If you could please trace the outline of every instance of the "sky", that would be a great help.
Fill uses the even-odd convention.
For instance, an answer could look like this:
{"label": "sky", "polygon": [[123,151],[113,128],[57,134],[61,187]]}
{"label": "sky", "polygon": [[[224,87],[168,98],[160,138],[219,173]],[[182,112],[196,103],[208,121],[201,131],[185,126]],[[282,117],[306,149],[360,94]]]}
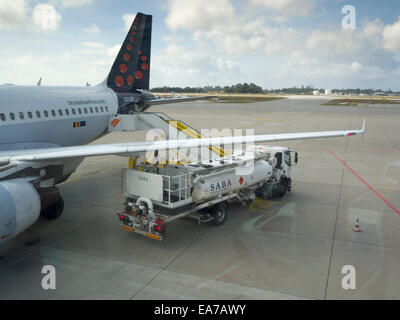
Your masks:
{"label": "sky", "polygon": [[20,85],[35,85],[41,76],[43,85],[72,85],[83,86],[88,82],[94,85],[103,81],[107,75],[136,13],[153,14],[152,46],[150,86],[179,86],[232,85],[237,83],[252,82],[267,89],[311,85],[317,88],[367,88],[400,90],[400,0],[356,0],[352,1],[328,0],[113,0],[0,0],[0,83],[12,83]]}

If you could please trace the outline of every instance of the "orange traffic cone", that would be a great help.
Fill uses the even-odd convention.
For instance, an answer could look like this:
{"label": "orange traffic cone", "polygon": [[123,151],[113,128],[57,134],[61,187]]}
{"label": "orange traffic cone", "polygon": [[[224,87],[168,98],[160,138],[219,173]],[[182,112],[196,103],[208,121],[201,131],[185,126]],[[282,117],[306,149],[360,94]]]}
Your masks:
{"label": "orange traffic cone", "polygon": [[355,232],[361,232],[361,230],[359,226],[359,220],[357,217],[356,222],[354,228],[352,230]]}

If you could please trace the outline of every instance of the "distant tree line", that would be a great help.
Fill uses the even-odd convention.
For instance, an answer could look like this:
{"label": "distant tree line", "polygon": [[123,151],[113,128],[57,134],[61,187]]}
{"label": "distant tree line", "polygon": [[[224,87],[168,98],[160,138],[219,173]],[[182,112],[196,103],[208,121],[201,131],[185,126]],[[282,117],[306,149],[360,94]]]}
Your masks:
{"label": "distant tree line", "polygon": [[253,83],[247,84],[249,83],[244,83],[242,84],[240,83],[235,85],[229,86],[225,86],[223,89],[224,93],[264,93],[264,92],[263,88]]}
{"label": "distant tree line", "polygon": [[[168,87],[170,86],[156,87],[150,89],[151,92],[166,93],[172,92],[179,93],[212,93],[210,92],[219,93],[242,93],[265,94],[281,94],[286,95],[290,94],[307,95],[312,95],[314,91],[318,91],[321,93],[326,93],[324,88],[317,89],[312,85],[303,86],[299,87],[295,86],[289,88],[271,89],[265,89],[253,83],[239,83],[234,85],[221,87],[221,86],[188,87]],[[343,88],[341,89],[332,89],[333,94],[357,95],[361,94],[372,95],[377,92],[383,92],[389,94],[395,94],[391,89],[387,90],[368,88],[369,89],[353,88]]]}
{"label": "distant tree line", "polygon": [[222,87],[220,86],[215,86],[193,87],[171,87],[167,86],[159,87],[155,87],[150,90],[152,92],[165,92],[186,93],[206,93],[210,92],[227,93],[264,93],[265,90],[260,86],[253,83],[247,84],[249,83],[240,83],[235,85]]}

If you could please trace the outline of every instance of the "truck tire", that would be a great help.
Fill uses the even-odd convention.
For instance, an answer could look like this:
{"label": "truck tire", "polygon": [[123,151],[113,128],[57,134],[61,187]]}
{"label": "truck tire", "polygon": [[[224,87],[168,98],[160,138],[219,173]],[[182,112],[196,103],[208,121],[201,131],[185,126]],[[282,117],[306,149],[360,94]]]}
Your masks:
{"label": "truck tire", "polygon": [[286,193],[288,189],[289,185],[289,183],[287,178],[281,178],[280,183],[279,181],[277,196],[278,198],[282,198]]}
{"label": "truck tire", "polygon": [[212,208],[211,214],[213,218],[212,222],[214,226],[218,226],[222,225],[226,221],[228,212],[228,208],[226,204],[224,203],[219,203]]}

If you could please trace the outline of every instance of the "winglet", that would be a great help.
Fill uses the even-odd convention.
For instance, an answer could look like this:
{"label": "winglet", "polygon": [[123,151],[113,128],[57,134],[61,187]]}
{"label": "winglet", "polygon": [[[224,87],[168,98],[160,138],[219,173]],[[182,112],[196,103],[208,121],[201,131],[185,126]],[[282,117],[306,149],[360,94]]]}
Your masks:
{"label": "winglet", "polygon": [[363,125],[361,130],[362,134],[364,134],[365,128],[366,119],[364,117],[363,121]]}

